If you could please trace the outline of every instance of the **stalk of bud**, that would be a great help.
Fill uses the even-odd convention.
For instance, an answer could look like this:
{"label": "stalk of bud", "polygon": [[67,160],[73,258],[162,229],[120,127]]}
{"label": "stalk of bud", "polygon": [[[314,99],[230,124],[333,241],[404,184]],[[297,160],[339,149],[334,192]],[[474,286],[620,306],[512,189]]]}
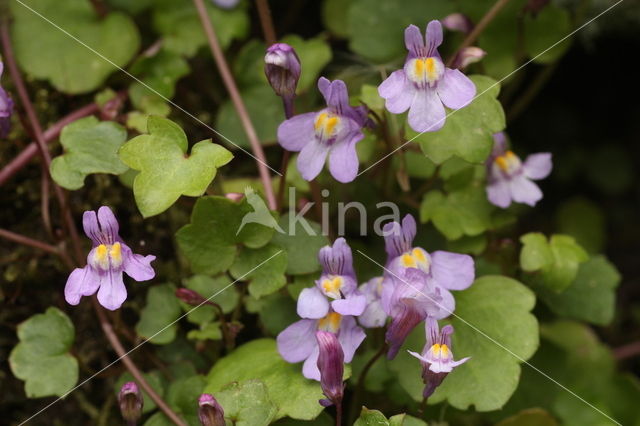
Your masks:
{"label": "stalk of bud", "polygon": [[128,426],[132,426],[136,425],[142,414],[143,401],[143,396],[135,382],[127,382],[122,386],[118,396],[118,401],[121,413]]}
{"label": "stalk of bud", "polygon": [[224,413],[223,409],[211,394],[202,394],[199,399],[199,408],[198,413],[200,422],[202,426],[225,426]]}

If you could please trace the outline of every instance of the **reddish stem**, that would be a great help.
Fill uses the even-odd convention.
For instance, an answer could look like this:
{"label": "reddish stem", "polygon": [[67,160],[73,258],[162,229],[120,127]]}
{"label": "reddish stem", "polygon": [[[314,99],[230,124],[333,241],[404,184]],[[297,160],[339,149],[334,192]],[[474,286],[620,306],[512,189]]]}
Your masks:
{"label": "reddish stem", "polygon": [[636,341],[622,346],[614,349],[614,357],[618,360],[623,360],[634,357],[640,356],[640,341]]}
{"label": "reddish stem", "polygon": [[216,35],[214,27],[209,17],[203,0],[192,0],[197,10],[213,56],[224,83],[240,119],[246,134],[250,142],[253,153],[257,160],[257,165],[269,207],[272,211],[276,209],[276,200],[266,159],[262,146],[249,116],[248,112],[237,87]]}
{"label": "reddish stem", "polygon": [[57,247],[38,240],[33,239],[11,231],[0,228],[0,236],[11,241],[28,246],[39,249],[52,254],[58,255],[60,252]]}
{"label": "reddish stem", "polygon": [[273,23],[269,6],[267,0],[257,0],[256,3],[261,24],[265,40],[269,46],[276,43],[277,39]]}

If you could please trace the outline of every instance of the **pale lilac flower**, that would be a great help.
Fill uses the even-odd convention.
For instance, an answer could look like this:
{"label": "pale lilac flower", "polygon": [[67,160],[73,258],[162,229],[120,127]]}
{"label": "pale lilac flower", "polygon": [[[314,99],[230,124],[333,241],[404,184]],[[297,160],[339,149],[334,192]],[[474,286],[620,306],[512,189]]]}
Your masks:
{"label": "pale lilac flower", "polygon": [[328,107],[320,111],[297,115],[281,123],[277,131],[279,144],[289,151],[300,152],[297,162],[297,167],[304,179],[309,181],[318,176],[324,166],[327,156],[329,156],[329,169],[333,177],[340,182],[345,183],[353,181],[357,175],[359,164],[355,146],[364,136],[362,130],[363,126],[368,125],[366,107],[353,107],[349,105],[348,93],[345,83],[340,80],[330,81],[322,76],[318,81],[318,87],[326,101]]}
{"label": "pale lilac flower", "polygon": [[198,414],[199,419],[202,426],[225,426],[226,424],[224,417],[224,410],[213,396],[213,395],[204,393],[200,395],[198,402],[199,407]]}
{"label": "pale lilac flower", "polygon": [[307,378],[320,381],[321,377],[318,367],[319,346],[316,336],[317,331],[328,331],[337,335],[344,354],[344,362],[349,363],[353,358],[355,352],[366,336],[363,329],[357,325],[354,316],[343,316],[335,312],[329,312],[325,317],[318,320],[312,319],[302,319],[290,325],[277,336],[277,344],[279,353],[287,362],[294,363],[304,361],[303,368],[303,375]]}
{"label": "pale lilac flower", "polygon": [[[344,238],[338,238],[332,246],[326,246],[321,249],[318,256],[323,272],[315,287],[304,289],[299,295],[297,307],[297,312],[302,318],[317,319],[326,316],[330,309],[342,315],[348,315],[357,316],[363,313],[366,306],[366,298],[357,288],[357,282],[353,266],[352,252]],[[332,299],[331,303],[327,298]]]}
{"label": "pale lilac flower", "polygon": [[487,164],[488,181],[486,189],[488,198],[491,203],[502,208],[507,208],[513,202],[522,203],[533,206],[543,197],[542,190],[532,181],[543,179],[549,175],[552,169],[552,162],[551,153],[539,153],[529,155],[523,163],[517,155],[507,149],[504,133],[499,133],[494,136],[494,150]]}
{"label": "pale lilac flower", "polygon": [[142,410],[144,402],[143,396],[136,383],[134,382],[125,382],[118,395],[118,403],[123,418],[128,426],[134,426],[140,418],[142,414]]}
{"label": "pale lilac flower", "polygon": [[332,405],[339,406],[342,402],[344,390],[343,378],[344,370],[344,353],[341,345],[337,337],[334,333],[327,331],[316,331],[316,337],[319,348],[319,353],[317,363],[321,378],[321,386],[323,393],[327,398],[319,400],[320,404],[325,407]]}
{"label": "pale lilac flower", "polygon": [[483,59],[487,52],[482,49],[478,47],[473,46],[469,46],[462,49],[458,52],[452,64],[453,68],[461,69],[461,70],[474,63],[476,63]]}
{"label": "pale lilac flower", "polygon": [[270,46],[267,50],[264,60],[265,61],[264,70],[266,76],[270,84],[278,96],[294,96],[296,88],[301,72],[301,66],[300,61],[294,49],[290,45],[283,43],[277,43]]}
{"label": "pale lilac flower", "polygon": [[70,274],[65,287],[65,300],[72,305],[77,305],[82,296],[90,296],[97,292],[98,300],[102,306],[110,310],[118,309],[126,299],[127,293],[123,280],[123,271],[137,281],[145,281],[153,278],[156,274],[150,264],[156,257],[152,255],[146,256],[134,254],[119,236],[119,225],[112,211],[107,206],[103,206],[98,209],[97,216],[94,211],[86,211],[83,216],[83,225],[85,234],[92,240],[93,246],[87,257],[87,265],[83,268],[77,268]]}
{"label": "pale lilac flower", "polygon": [[471,357],[466,357],[457,361],[454,360],[452,351],[451,336],[454,330],[452,325],[446,325],[439,331],[437,321],[433,318],[428,318],[425,323],[426,339],[426,343],[421,354],[411,351],[407,351],[412,355],[420,360],[423,368],[422,376],[425,386],[423,393],[423,398],[428,398],[442,382],[447,375],[456,367],[468,361]]}
{"label": "pale lilac flower", "polygon": [[[0,85],[0,137],[6,137],[10,129],[10,118],[12,114],[14,105],[13,101],[7,92]],[[4,66],[0,60],[0,78],[3,72]]]}
{"label": "pale lilac flower", "polygon": [[474,25],[470,18],[466,15],[461,13],[452,13],[441,20],[442,25],[449,30],[453,31],[457,31],[466,34],[470,33],[473,29]]}
{"label": "pale lilac flower", "polygon": [[360,292],[366,297],[366,307],[363,313],[358,317],[358,321],[364,328],[373,328],[382,327],[386,324],[387,315],[382,308],[381,297],[383,285],[383,277],[375,277],[364,283],[359,288]]}
{"label": "pale lilac flower", "polygon": [[468,105],[474,98],[476,91],[475,84],[459,70],[445,67],[437,48],[443,42],[442,25],[438,20],[430,21],[427,27],[424,41],[418,27],[411,25],[405,29],[405,44],[409,52],[403,69],[393,72],[378,88],[380,96],[386,100],[386,109],[392,113],[399,114],[409,109],[408,120],[410,127],[417,132],[437,131],[443,127],[446,118],[444,106],[453,109],[459,109]]}

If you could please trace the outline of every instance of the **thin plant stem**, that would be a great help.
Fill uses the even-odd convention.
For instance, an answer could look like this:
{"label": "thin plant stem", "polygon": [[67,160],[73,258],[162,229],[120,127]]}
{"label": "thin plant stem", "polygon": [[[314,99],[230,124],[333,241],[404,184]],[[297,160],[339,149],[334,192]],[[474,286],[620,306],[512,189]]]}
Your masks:
{"label": "thin plant stem", "polygon": [[269,5],[267,0],[257,0],[256,2],[258,13],[262,28],[264,36],[266,42],[269,46],[276,43],[277,39],[273,22],[271,16]]}
{"label": "thin plant stem", "polygon": [[613,350],[614,357],[619,361],[635,357],[640,356],[640,341],[636,341],[619,347]]}
{"label": "thin plant stem", "polygon": [[488,25],[509,2],[511,0],[497,0],[494,4],[481,19],[471,32],[466,37],[458,48],[447,61],[447,66],[451,66],[459,52],[463,49],[472,45],[482,33]]}
{"label": "thin plant stem", "polygon": [[105,335],[121,360],[137,382],[168,418],[175,424],[179,426],[187,426],[185,422],[180,418],[156,392],[149,384],[144,377],[142,373],[128,355],[117,336],[109,320],[106,315],[104,310],[99,304],[95,295],[91,297],[94,309],[99,319],[100,324]]}
{"label": "thin plant stem", "polygon": [[362,396],[364,389],[365,380],[368,373],[371,368],[380,357],[386,352],[388,347],[385,342],[369,361],[365,365],[359,376],[355,391],[352,399],[350,411],[351,423],[355,420],[358,414]]}
{"label": "thin plant stem", "polygon": [[236,84],[216,35],[214,26],[209,17],[203,0],[192,0],[196,8],[213,56],[222,79],[241,121],[243,127],[251,145],[252,151],[257,160],[257,165],[262,183],[263,184],[268,206],[272,210],[276,209],[276,200],[266,159],[263,149],[245,105],[240,94]]}
{"label": "thin plant stem", "polygon": [[[278,196],[277,206],[278,210],[282,208],[284,196],[284,192],[286,185],[286,177],[287,173],[288,165],[291,155],[288,150],[283,149],[283,153],[281,167],[280,171],[281,175],[279,183]],[[293,97],[289,96],[284,96],[286,97],[282,97],[283,106],[285,114],[285,118],[288,119],[294,116],[294,106]]]}
{"label": "thin plant stem", "polygon": [[337,426],[341,426],[342,424],[342,400],[340,400],[339,404],[336,405],[336,420],[335,425]]}
{"label": "thin plant stem", "polygon": [[60,251],[57,247],[38,240],[33,239],[17,233],[4,229],[0,229],[0,237],[4,238],[11,241],[27,246],[35,248],[52,254],[59,255]]}

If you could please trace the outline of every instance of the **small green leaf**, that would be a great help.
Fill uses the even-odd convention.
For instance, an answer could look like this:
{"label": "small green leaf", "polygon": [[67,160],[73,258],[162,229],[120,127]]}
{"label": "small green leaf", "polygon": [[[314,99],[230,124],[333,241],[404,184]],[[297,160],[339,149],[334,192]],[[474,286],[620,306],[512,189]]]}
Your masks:
{"label": "small green leaf", "polygon": [[269,425],[277,413],[277,409],[269,398],[268,389],[262,381],[255,379],[237,383],[232,383],[225,387],[220,391],[214,394],[216,399],[224,409],[225,417],[233,420],[234,425],[239,426],[254,426]]}
{"label": "small green leaf", "polygon": [[235,262],[231,267],[230,272],[235,279],[249,281],[249,293],[256,298],[271,294],[286,285],[286,278],[284,274],[287,267],[287,252],[275,245],[270,244],[258,249],[252,249],[246,248],[241,251]]}
{"label": "small green leaf", "polygon": [[207,376],[208,383],[204,392],[216,394],[229,384],[259,378],[267,388],[269,398],[278,410],[274,420],[286,416],[302,420],[312,420],[324,409],[318,404],[318,400],[324,398],[318,382],[304,378],[301,371],[301,364],[290,364],[283,360],[277,351],[275,339],[257,339],[243,345],[225,357],[217,361]]}
{"label": "small green leaf", "polygon": [[299,221],[287,213],[279,221],[279,225],[286,232],[282,233],[276,233],[272,239],[272,243],[286,250],[288,262],[286,270],[287,274],[295,275],[308,274],[320,270],[320,265],[317,259],[318,253],[321,248],[329,243],[327,237],[322,235],[321,226],[312,221],[303,218]]}
{"label": "small green leaf", "polygon": [[[153,14],[153,25],[157,32],[163,35],[164,41],[163,46],[168,50],[187,57],[193,57],[200,48],[206,45],[207,41],[197,12],[192,2],[176,2],[172,0],[155,0]],[[214,6],[209,2],[205,3],[209,18],[215,27],[217,36],[223,50],[230,45],[232,40],[244,38],[249,30],[249,18],[244,7],[237,7],[231,10],[224,10]]]}
{"label": "small green leaf", "polygon": [[68,352],[73,343],[75,332],[73,324],[66,314],[54,307],[50,307],[44,314],[37,314],[20,324],[17,332],[20,342],[14,347],[9,356],[9,365],[14,375],[25,382],[25,392],[28,398],[36,398],[48,396],[63,396],[72,389],[78,379],[78,361]]}
{"label": "small green leaf", "polygon": [[[456,316],[449,321],[455,328],[452,351],[457,359],[469,356],[470,360],[453,370],[429,399],[429,403],[437,403],[446,399],[455,409],[466,410],[472,404],[477,411],[488,411],[500,409],[508,400],[518,385],[521,370],[520,361],[529,359],[537,349],[539,340],[537,319],[530,312],[535,303],[535,297],[529,289],[517,281],[503,276],[483,276],[475,281],[470,288],[456,294]],[[423,386],[420,362],[402,349],[396,359],[390,363],[391,369],[397,373],[401,384],[416,401],[421,401]],[[425,341],[424,328],[417,327],[407,340],[404,347],[418,352],[423,346]]]}
{"label": "small green leaf", "polygon": [[559,231],[575,238],[578,243],[590,253],[599,253],[603,249],[606,237],[606,226],[604,213],[598,205],[588,199],[576,197],[562,204],[556,215],[556,220]]}
{"label": "small green leaf", "polygon": [[78,120],[64,127],[60,136],[60,141],[65,150],[64,154],[53,159],[50,168],[51,174],[56,183],[68,189],[74,190],[83,187],[86,175],[94,173],[107,173],[119,175],[127,171],[128,167],[120,161],[117,154],[118,150],[127,138],[127,132],[122,126],[114,122],[100,122],[97,118],[90,116]]}
{"label": "small green leaf", "polygon": [[389,426],[390,422],[383,413],[377,410],[371,410],[363,406],[359,418],[355,422],[353,426]]}
{"label": "small green leaf", "polygon": [[476,184],[461,190],[452,192],[446,195],[437,190],[432,190],[425,195],[420,208],[420,218],[421,222],[433,221],[436,228],[450,240],[456,240],[463,236],[477,236],[491,227],[491,213],[494,208],[487,200],[484,188]]}
{"label": "small green leaf", "polygon": [[215,322],[211,323],[205,323],[201,325],[200,329],[196,330],[190,330],[187,334],[187,339],[192,340],[221,340],[223,336],[220,322]]}
{"label": "small green leaf", "polygon": [[442,129],[436,132],[430,132],[419,134],[407,126],[407,137],[420,143],[422,151],[435,163],[440,164],[449,158],[455,155],[471,163],[483,163],[489,155],[493,145],[493,134],[503,130],[506,125],[504,112],[501,104],[497,99],[501,85],[489,77],[480,75],[473,75],[469,77],[476,86],[476,97],[470,105],[458,110],[448,110],[446,121]]}
{"label": "small green leaf", "polygon": [[550,414],[544,410],[539,408],[532,408],[530,409],[524,410],[515,415],[505,419],[496,424],[496,426],[558,426],[558,422]]}
{"label": "small green leaf", "polygon": [[[206,299],[214,296],[210,300],[219,305],[224,313],[229,313],[234,310],[239,300],[239,295],[237,289],[234,285],[230,285],[231,281],[225,274],[214,278],[204,275],[196,275],[184,281],[184,286],[197,292]],[[183,304],[183,308],[188,312],[187,319],[190,322],[202,325],[211,321],[217,317],[217,313],[214,307],[205,304],[194,310],[192,305]]]}
{"label": "small green leaf", "polygon": [[182,195],[197,197],[202,195],[215,176],[218,168],[228,163],[234,157],[228,150],[207,140],[196,143],[191,149],[191,153],[187,155],[188,142],[183,130],[176,124],[169,120],[156,116],[149,116],[147,124],[149,134],[137,136],[122,146],[119,152],[120,159],[128,166],[141,172],[135,177],[133,188],[137,205],[144,217],[156,215],[167,209]]}
{"label": "small green leaf", "polygon": [[527,272],[540,272],[540,277],[545,286],[557,292],[565,290],[575,279],[580,264],[588,260],[588,254],[575,241],[572,237],[555,233],[548,243],[544,235],[537,233],[530,233],[521,237],[520,241],[524,244],[520,256],[520,263],[523,270]]}
{"label": "small green leaf", "polygon": [[550,3],[534,16],[530,14],[525,15],[524,24],[524,34],[525,48],[530,58],[535,58],[533,62],[544,64],[553,62],[561,57],[568,49],[571,45],[571,39],[564,41],[558,44],[558,41],[566,37],[571,32],[572,28],[571,18],[569,12],[565,9],[554,4]]}
{"label": "small green leaf", "polygon": [[[258,208],[265,217],[261,219],[269,218],[269,213],[261,198],[257,194],[251,193],[240,202],[236,203],[224,197],[210,196],[202,197],[197,200],[192,212],[191,223],[182,227],[175,235],[181,250],[189,261],[194,272],[200,274],[216,274],[227,270],[234,263],[237,252],[237,244],[242,243],[251,248],[258,248],[267,243],[273,236],[275,220],[269,226],[258,223],[242,223],[243,217]],[[253,207],[248,204],[247,198],[251,198],[252,202]]]}
{"label": "small green leaf", "polygon": [[619,283],[621,277],[615,266],[602,256],[596,256],[580,264],[575,280],[563,292],[559,293],[548,289],[543,285],[534,286],[536,291],[541,299],[560,317],[573,318],[590,322],[599,325],[608,325],[613,319],[615,311],[615,305],[616,297],[615,290]]}
{"label": "small green leaf", "polygon": [[335,35],[341,38],[348,38],[349,34],[348,21],[348,12],[350,7],[354,0],[327,0],[322,3],[322,16],[325,27]]}
{"label": "small green leaf", "polygon": [[181,414],[190,420],[189,424],[198,424],[197,416],[198,414],[198,406],[197,402],[206,384],[204,376],[200,375],[195,375],[187,377],[180,377],[173,380],[169,386],[166,393],[166,402],[179,414]]}
{"label": "small green leaf", "polygon": [[247,311],[258,314],[261,322],[269,336],[275,336],[287,327],[294,322],[299,320],[296,310],[296,302],[288,296],[278,292],[266,296],[259,299],[249,296],[245,299],[245,304]]}
{"label": "small green leaf", "polygon": [[158,344],[167,344],[174,340],[177,330],[177,324],[173,324],[176,319],[180,316],[181,311],[179,302],[175,295],[175,286],[171,284],[162,284],[150,288],[147,295],[147,303],[141,314],[140,319],[136,326],[136,332],[141,336],[148,339],[151,343]]}
{"label": "small green leaf", "polygon": [[[90,92],[100,87],[111,73],[126,65],[138,50],[140,43],[140,36],[132,19],[126,15],[118,12],[109,13],[105,18],[98,17],[89,0],[62,1],[56,0],[26,0],[22,2],[9,2],[13,19],[12,34],[12,42],[18,62],[26,72],[39,79],[48,79],[56,89],[68,94],[77,94]],[[104,60],[86,46],[98,52],[110,61]],[[71,38],[66,32],[81,41],[82,45]]]}

